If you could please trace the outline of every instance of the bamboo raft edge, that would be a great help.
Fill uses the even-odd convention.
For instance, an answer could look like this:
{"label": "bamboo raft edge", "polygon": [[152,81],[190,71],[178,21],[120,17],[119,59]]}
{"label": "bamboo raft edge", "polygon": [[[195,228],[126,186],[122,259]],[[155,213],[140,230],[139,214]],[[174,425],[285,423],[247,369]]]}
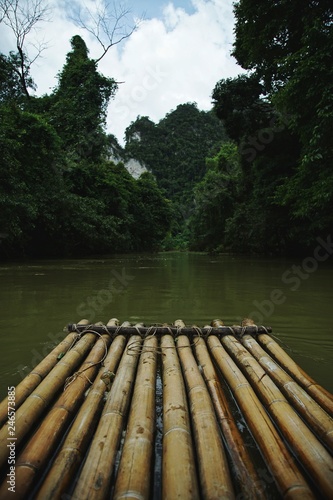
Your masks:
{"label": "bamboo raft edge", "polygon": [[227,326],[223,325],[216,327],[212,326],[196,327],[198,326],[160,325],[152,325],[148,327],[140,324],[133,326],[127,324],[127,321],[125,325],[94,325],[96,324],[84,325],[70,323],[65,327],[67,332],[75,332],[82,335],[92,331],[100,334],[107,333],[114,335],[122,334],[127,335],[133,335],[138,334],[144,337],[148,335],[161,335],[170,334],[174,337],[181,335],[194,336],[200,335],[204,337],[211,335],[220,336],[233,334],[237,337],[241,337],[246,334],[253,335],[259,335],[265,333],[272,333],[272,329],[270,326],[254,325],[243,326],[237,325]]}

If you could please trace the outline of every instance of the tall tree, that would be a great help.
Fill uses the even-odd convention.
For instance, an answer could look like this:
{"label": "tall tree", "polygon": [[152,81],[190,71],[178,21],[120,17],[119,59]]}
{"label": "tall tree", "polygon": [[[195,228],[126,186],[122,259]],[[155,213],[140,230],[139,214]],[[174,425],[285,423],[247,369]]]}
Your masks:
{"label": "tall tree", "polygon": [[333,183],[332,159],[333,151],[330,131],[333,123],[333,68],[332,64],[333,42],[333,14],[332,3],[328,0],[296,0],[292,2],[285,0],[277,2],[250,0],[241,0],[235,4],[236,23],[235,32],[234,55],[239,63],[246,69],[254,71],[264,84],[266,91],[270,93],[272,102],[280,113],[288,113],[288,128],[298,139],[301,145],[301,151],[293,171],[287,176],[278,193],[277,202],[289,208],[301,231],[294,231],[304,243],[322,231],[327,232],[332,227]]}
{"label": "tall tree", "polygon": [[17,54],[12,54],[9,60],[12,64],[12,68],[17,74],[26,97],[30,97],[30,89],[35,89],[35,85],[30,76],[30,70],[31,66],[39,57],[47,45],[43,42],[29,41],[29,38],[38,24],[49,19],[50,10],[45,0],[32,0],[28,1],[14,0],[0,0],[0,20],[9,27],[16,40]]}
{"label": "tall tree", "polygon": [[212,94],[214,110],[219,119],[223,120],[226,131],[229,137],[239,143],[243,137],[255,132],[259,129],[268,125],[269,120],[272,116],[272,106],[262,98],[263,88],[256,74],[250,75],[243,74],[235,78],[229,78],[220,80],[216,85]]}
{"label": "tall tree", "polygon": [[[214,90],[215,110],[225,123],[227,131],[238,143],[243,174],[243,196],[249,197],[246,202],[238,204],[233,215],[226,225],[226,238],[245,241],[247,234],[253,250],[279,251],[284,249],[311,247],[319,234],[331,231],[333,220],[331,208],[333,204],[333,172],[331,166],[333,152],[330,135],[333,119],[332,93],[333,87],[333,71],[331,62],[333,49],[333,10],[329,1],[296,0],[292,2],[263,0],[239,0],[235,5],[235,38],[233,54],[241,66],[249,71],[249,75],[219,82]],[[273,220],[275,227],[274,236],[270,229]]]}
{"label": "tall tree", "polygon": [[[0,54],[0,105],[10,101],[20,102],[24,101],[26,94],[23,88],[19,72],[17,69],[20,64],[18,56],[16,53],[11,52],[8,57],[3,54]],[[30,86],[34,85],[28,76],[26,85]]]}
{"label": "tall tree", "polygon": [[235,143],[231,142],[225,142],[215,156],[207,159],[206,162],[207,171],[203,179],[194,187],[194,195],[195,199],[194,210],[190,219],[189,225],[191,234],[190,241],[190,247],[195,250],[211,250],[222,249],[225,242],[225,234],[227,221],[232,215],[236,205],[239,201],[239,186],[241,174],[239,154]]}
{"label": "tall tree", "polygon": [[103,129],[105,122],[108,101],[116,93],[117,85],[114,79],[105,77],[97,71],[96,62],[88,57],[88,50],[85,43],[81,37],[77,35],[71,39],[72,50],[68,53],[65,65],[59,76],[59,84],[52,97],[53,102],[50,109],[50,120],[63,142],[63,146],[74,163],[83,159],[94,161],[98,160],[103,152],[106,142],[106,137]]}
{"label": "tall tree", "polygon": [[236,21],[235,26],[235,37],[233,54],[241,66],[248,70],[255,70],[256,74],[264,81],[267,91],[275,90],[285,86],[289,79],[296,77],[295,72],[305,61],[306,55],[310,56],[315,55],[318,50],[326,52],[329,47],[325,44],[332,38],[332,30],[333,12],[330,0],[295,0],[291,2],[286,0],[275,1],[267,0],[238,0],[234,7]]}

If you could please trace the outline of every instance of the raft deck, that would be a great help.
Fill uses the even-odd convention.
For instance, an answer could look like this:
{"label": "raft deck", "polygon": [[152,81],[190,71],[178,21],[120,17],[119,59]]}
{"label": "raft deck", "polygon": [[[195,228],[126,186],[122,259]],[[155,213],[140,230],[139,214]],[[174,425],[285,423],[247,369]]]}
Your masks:
{"label": "raft deck", "polygon": [[[90,324],[85,320],[67,326],[67,336],[50,353],[9,395],[0,405],[0,449],[1,475],[0,498],[45,499],[160,499],[289,498],[333,498],[333,396],[304,372],[273,337],[271,328],[255,325],[248,319],[239,326],[225,326],[221,320],[214,320],[205,327],[189,326],[178,320],[172,325],[121,324],[114,318],[106,324]],[[8,414],[15,401],[15,420]]]}

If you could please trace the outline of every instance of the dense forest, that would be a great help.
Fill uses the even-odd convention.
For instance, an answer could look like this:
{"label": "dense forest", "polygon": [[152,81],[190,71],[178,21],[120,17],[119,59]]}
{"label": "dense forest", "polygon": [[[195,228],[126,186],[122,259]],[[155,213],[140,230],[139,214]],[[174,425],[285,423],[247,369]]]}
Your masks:
{"label": "dense forest", "polygon": [[124,150],[125,158],[135,158],[153,174],[158,184],[172,204],[172,217],[170,229],[161,246],[165,249],[187,249],[189,244],[189,221],[193,211],[194,203],[193,193],[197,183],[201,181],[206,172],[206,158],[217,153],[227,139],[222,122],[211,112],[199,111],[195,103],[186,103],[180,105],[157,124],[153,123],[148,117],[139,117],[126,129],[126,144]]}
{"label": "dense forest", "polygon": [[[127,127],[124,148],[106,130],[106,118],[109,100],[116,96],[118,82],[99,73],[97,61],[90,58],[87,46],[81,36],[74,36],[56,87],[50,94],[39,97],[33,95],[34,85],[23,49],[0,56],[0,258],[77,256],[93,254],[178,249],[276,254],[302,253],[312,248],[319,236],[327,238],[333,230],[333,171],[332,166],[333,78],[333,13],[329,0],[282,2],[240,0],[234,5],[235,19],[233,54],[240,66],[240,76],[218,81],[212,91],[212,111],[201,111],[192,101],[181,104],[156,124],[148,116],[140,116]],[[131,176],[125,166],[131,159],[139,162],[147,170],[137,179]]]}
{"label": "dense forest", "polygon": [[230,142],[223,145],[218,155],[207,161],[207,172],[203,180],[195,188],[195,211],[191,221],[192,247],[200,249],[227,249],[235,251],[281,254],[306,252],[313,248],[319,236],[327,238],[333,231],[333,148],[331,138],[333,122],[333,11],[330,1],[296,0],[292,2],[263,0],[240,0],[234,7],[236,20],[233,53],[238,63],[247,72],[234,79],[224,79],[217,83],[212,94],[215,114],[223,121]]}
{"label": "dense forest", "polygon": [[169,229],[172,214],[171,205],[159,188],[153,175],[147,171],[136,181],[127,171],[123,163],[110,162],[110,140],[105,131],[106,105],[117,89],[117,84],[111,79],[104,78],[97,70],[96,62],[89,58],[87,47],[81,37],[75,36],[71,41],[72,49],[58,78],[58,85],[52,94],[38,98],[27,95],[24,91],[16,67],[18,60],[14,53],[7,57],[1,54],[0,65],[1,78],[0,97],[0,151],[1,159],[0,182],[0,224],[2,239],[0,253],[6,257],[86,255],[96,253],[156,250]]}

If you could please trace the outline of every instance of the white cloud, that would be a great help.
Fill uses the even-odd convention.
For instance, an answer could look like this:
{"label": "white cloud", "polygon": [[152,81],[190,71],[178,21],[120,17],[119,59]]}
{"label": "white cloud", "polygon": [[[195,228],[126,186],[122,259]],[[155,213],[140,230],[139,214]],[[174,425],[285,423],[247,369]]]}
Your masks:
{"label": "white cloud", "polygon": [[146,115],[156,122],[179,104],[186,102],[197,102],[199,109],[211,109],[211,92],[219,79],[237,75],[241,70],[230,55],[233,38],[233,21],[231,2],[226,6],[227,2],[219,0],[212,1],[196,0],[193,4],[197,11],[191,15],[169,3],[165,9],[161,20],[154,19],[144,22],[139,29],[127,42],[122,52],[117,51],[117,57],[113,59],[113,68],[120,71],[120,80],[125,81],[120,87],[115,99],[110,105],[108,124],[109,130],[121,139],[125,128],[139,115]]}
{"label": "white cloud", "polygon": [[186,17],[188,17],[184,9],[180,8],[175,8],[175,6],[171,3],[169,3],[165,8],[163,12],[165,17],[165,22],[168,29],[174,29],[179,23],[183,22]]}
{"label": "white cloud", "polygon": [[[191,0],[195,12],[189,15],[183,8],[176,8],[172,1],[165,5],[162,19],[153,18],[142,22],[136,32],[120,46],[116,45],[110,51],[99,63],[99,70],[105,75],[122,82],[114,100],[110,103],[107,123],[109,132],[115,134],[121,143],[126,128],[138,115],[148,116],[155,122],[162,118],[179,104],[186,102],[197,102],[199,109],[211,109],[211,92],[219,79],[237,75],[241,70],[230,55],[233,39],[233,29],[232,0]],[[73,35],[80,34],[85,40],[93,58],[99,57],[101,50],[97,42],[86,32],[80,30],[65,16],[64,3],[54,2],[52,22],[45,24],[45,39],[50,41],[49,47],[32,71],[33,76],[38,86],[38,94],[48,93],[57,84],[56,76],[65,63],[66,54],[70,49],[70,40]],[[2,46],[9,47],[8,31],[3,39]]]}

